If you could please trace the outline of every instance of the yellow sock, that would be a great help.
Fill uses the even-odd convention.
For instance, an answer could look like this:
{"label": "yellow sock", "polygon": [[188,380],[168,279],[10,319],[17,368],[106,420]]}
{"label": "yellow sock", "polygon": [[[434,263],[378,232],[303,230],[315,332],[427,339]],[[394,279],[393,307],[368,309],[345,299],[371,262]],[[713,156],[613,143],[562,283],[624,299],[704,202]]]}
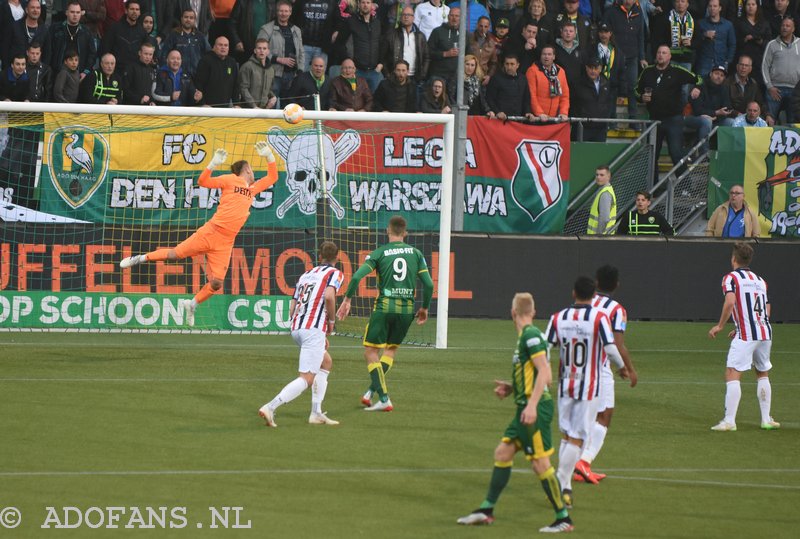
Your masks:
{"label": "yellow sock", "polygon": [[381,356],[380,361],[384,375],[385,376],[393,366],[394,358],[385,354]]}

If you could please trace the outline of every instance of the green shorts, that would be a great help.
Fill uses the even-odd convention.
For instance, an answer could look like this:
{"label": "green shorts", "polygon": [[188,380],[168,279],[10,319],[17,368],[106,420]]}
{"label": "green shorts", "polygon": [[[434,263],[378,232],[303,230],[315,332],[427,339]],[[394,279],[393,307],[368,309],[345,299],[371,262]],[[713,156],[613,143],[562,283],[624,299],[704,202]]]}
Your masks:
{"label": "green shorts", "polygon": [[373,311],[371,315],[365,331],[363,345],[378,348],[396,348],[401,344],[407,333],[414,319],[414,314],[404,314]]}
{"label": "green shorts", "polygon": [[507,428],[502,438],[502,442],[515,444],[517,448],[524,451],[527,460],[539,459],[553,454],[552,439],[551,435],[552,431],[551,425],[554,413],[554,399],[546,399],[539,402],[537,408],[537,421],[532,425],[523,425],[520,419],[524,406],[518,406],[514,418]]}

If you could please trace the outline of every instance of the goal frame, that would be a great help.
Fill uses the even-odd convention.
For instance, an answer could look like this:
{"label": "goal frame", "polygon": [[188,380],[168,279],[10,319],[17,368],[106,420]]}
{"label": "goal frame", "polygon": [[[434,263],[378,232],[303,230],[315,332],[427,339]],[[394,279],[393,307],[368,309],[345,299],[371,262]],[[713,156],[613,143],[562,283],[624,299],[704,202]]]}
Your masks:
{"label": "goal frame", "polygon": [[[336,121],[443,124],[443,156],[440,191],[439,234],[439,251],[437,299],[436,349],[447,349],[449,308],[451,220],[453,208],[454,129],[455,117],[451,114],[359,112],[319,111],[305,110],[304,120],[321,121]],[[159,116],[255,119],[283,119],[282,110],[266,109],[167,107],[156,107],[137,105],[98,105],[18,102],[0,102],[0,112],[13,113],[48,113]]]}

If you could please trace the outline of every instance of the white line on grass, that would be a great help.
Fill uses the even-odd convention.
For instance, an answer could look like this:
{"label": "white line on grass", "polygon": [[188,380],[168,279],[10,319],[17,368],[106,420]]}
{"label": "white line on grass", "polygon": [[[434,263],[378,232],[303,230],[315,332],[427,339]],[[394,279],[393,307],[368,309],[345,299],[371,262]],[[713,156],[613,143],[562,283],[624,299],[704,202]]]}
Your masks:
{"label": "white line on grass", "polygon": [[[150,343],[144,342],[138,342],[134,345],[126,343],[68,342],[40,342],[36,341],[4,342],[0,339],[0,343],[5,347],[15,346],[26,347],[32,346],[37,347],[52,347],[61,348],[65,347],[88,348],[126,348],[145,349],[149,348],[166,349],[184,349],[188,348],[217,349],[253,349],[276,348],[297,348],[295,343],[277,344],[271,343],[267,344],[225,343],[213,343],[209,342],[197,343],[180,343],[170,344],[159,342]],[[681,353],[725,355],[728,351],[719,349],[628,349],[634,353],[642,354],[649,353]],[[354,345],[335,344],[335,349],[362,349],[362,344]],[[507,351],[509,347],[480,347],[480,351]],[[476,347],[457,347],[451,346],[446,350],[457,351],[469,350],[474,352]],[[770,354],[777,355],[795,354],[795,351],[782,351],[773,349]],[[419,347],[408,345],[416,351],[436,351],[430,347]]]}

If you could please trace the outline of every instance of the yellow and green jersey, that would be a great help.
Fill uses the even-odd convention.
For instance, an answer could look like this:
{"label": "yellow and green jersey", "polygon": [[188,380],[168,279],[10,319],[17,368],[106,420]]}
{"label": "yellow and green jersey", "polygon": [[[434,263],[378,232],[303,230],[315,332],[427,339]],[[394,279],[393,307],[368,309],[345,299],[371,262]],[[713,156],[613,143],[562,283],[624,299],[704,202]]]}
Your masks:
{"label": "yellow and green jersey", "polygon": [[[547,342],[542,332],[533,325],[527,325],[521,330],[513,358],[512,384],[515,403],[519,406],[526,406],[532,393],[538,372],[532,359],[541,354],[548,355]],[[548,388],[546,386],[539,402],[552,399]]]}
{"label": "yellow and green jersey", "polygon": [[401,241],[387,243],[370,253],[363,264],[353,276],[346,292],[347,297],[353,296],[361,279],[373,271],[376,271],[378,280],[378,296],[375,302],[374,310],[380,312],[406,314],[413,314],[416,285],[418,277],[423,285],[422,306],[427,309],[430,305],[433,291],[433,282],[421,251]]}

